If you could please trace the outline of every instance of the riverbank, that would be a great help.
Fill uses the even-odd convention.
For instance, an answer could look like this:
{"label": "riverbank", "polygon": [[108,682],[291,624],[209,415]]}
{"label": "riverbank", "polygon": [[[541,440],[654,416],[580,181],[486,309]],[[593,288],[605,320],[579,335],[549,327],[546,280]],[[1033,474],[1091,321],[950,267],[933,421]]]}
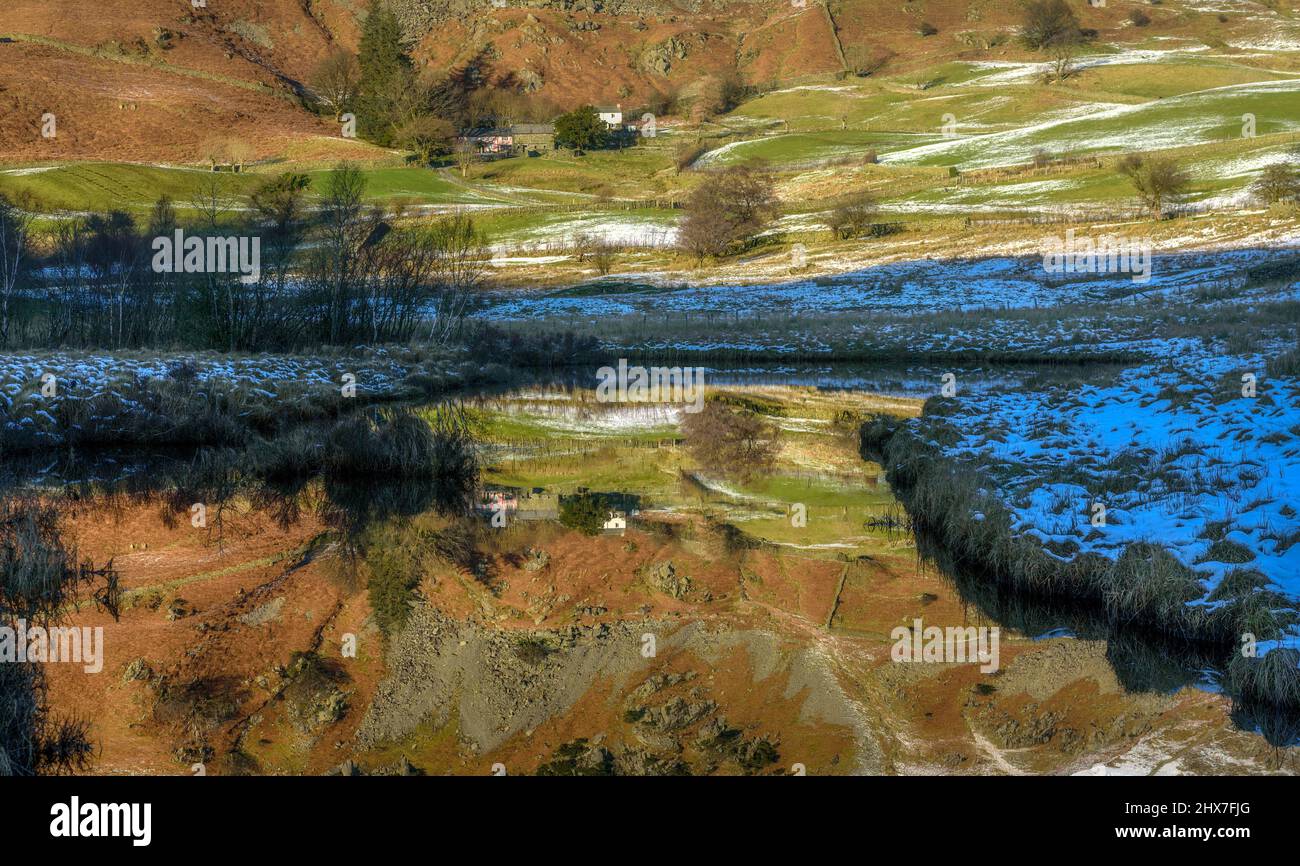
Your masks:
{"label": "riverbank", "polygon": [[[919,529],[931,535],[956,562],[1019,594],[1060,598],[1097,609],[1116,625],[1210,646],[1221,659],[1224,688],[1246,699],[1291,709],[1300,706],[1300,588],[1295,582],[1299,541],[1290,484],[1297,476],[1295,441],[1300,432],[1295,379],[1274,384],[1262,396],[1203,399],[1145,367],[1121,373],[1111,388],[1046,384],[1013,395],[987,393],[929,400],[920,418],[905,423],[881,417],[862,427],[863,455],[884,465],[891,485]],[[1259,417],[1236,400],[1260,400]],[[1224,440],[1233,453],[1250,456],[1224,461]]]}

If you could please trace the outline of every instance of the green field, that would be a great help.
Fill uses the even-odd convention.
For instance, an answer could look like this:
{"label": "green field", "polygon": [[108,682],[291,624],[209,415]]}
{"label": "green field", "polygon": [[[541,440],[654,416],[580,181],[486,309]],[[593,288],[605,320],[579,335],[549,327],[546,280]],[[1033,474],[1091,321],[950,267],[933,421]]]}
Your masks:
{"label": "green field", "polygon": [[[370,199],[379,201],[403,199],[422,204],[470,204],[505,203],[503,198],[480,193],[457,184],[431,169],[415,167],[363,168],[367,183],[367,195]],[[311,190],[319,195],[324,193],[329,172],[328,168],[307,172],[312,182]]]}
{"label": "green field", "polygon": [[[115,209],[138,212],[147,211],[160,196],[169,196],[183,211],[203,183],[213,178],[211,171],[201,168],[151,166],[121,163],[78,163],[0,170],[0,192],[14,199],[31,195],[41,211],[105,211]],[[368,198],[375,201],[407,199],[424,204],[460,204],[509,203],[504,197],[485,194],[451,182],[433,169],[410,167],[364,167]],[[277,173],[275,166],[259,166],[240,173],[222,172],[218,174],[228,196],[247,196],[263,181]],[[330,167],[322,167],[307,172],[312,181],[312,193],[321,194]]]}

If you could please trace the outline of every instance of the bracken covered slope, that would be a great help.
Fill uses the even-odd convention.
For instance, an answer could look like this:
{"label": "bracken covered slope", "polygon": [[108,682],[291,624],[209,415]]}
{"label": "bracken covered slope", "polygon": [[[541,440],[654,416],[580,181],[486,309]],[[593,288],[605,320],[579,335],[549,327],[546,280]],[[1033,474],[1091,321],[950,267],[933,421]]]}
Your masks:
{"label": "bracken covered slope", "polygon": [[[261,156],[274,154],[307,159],[341,149],[336,129],[303,109],[300,98],[313,67],[335,45],[355,48],[366,5],[360,0],[209,0],[199,9],[188,0],[6,0],[0,14],[0,160],[86,159],[196,161],[213,135],[239,136]],[[394,0],[419,66],[440,71],[475,66],[489,82],[506,83],[563,108],[585,102],[620,102],[630,108],[686,90],[703,75],[733,75],[753,85],[840,73],[863,57],[888,57],[891,71],[928,66],[949,59],[1004,59],[1024,55],[1012,37],[1019,7],[1001,0],[755,0],[751,2],[668,2],[664,0],[529,0]],[[1116,2],[1097,8],[1079,2],[1080,21],[1107,42],[1186,37],[1232,44],[1259,42],[1294,14],[1288,2],[1170,0],[1160,5]],[[58,137],[41,137],[41,117],[50,112],[58,118]],[[1150,23],[1137,29],[1127,16],[1141,7]]]}

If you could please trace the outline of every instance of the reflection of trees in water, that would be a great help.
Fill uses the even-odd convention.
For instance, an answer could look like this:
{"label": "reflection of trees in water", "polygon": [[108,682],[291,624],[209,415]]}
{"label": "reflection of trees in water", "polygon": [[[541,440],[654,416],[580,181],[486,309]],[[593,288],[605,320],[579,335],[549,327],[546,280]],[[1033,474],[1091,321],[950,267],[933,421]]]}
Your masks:
{"label": "reflection of trees in water", "polygon": [[975,608],[981,616],[1032,637],[1068,635],[1085,640],[1106,641],[1106,657],[1123,689],[1131,693],[1171,693],[1188,686],[1220,685],[1233,702],[1230,718],[1239,728],[1257,732],[1275,749],[1300,744],[1300,710],[1296,706],[1272,704],[1252,699],[1233,688],[1233,679],[1226,676],[1235,651],[1230,647],[1177,640],[1129,626],[1120,626],[1101,609],[1082,604],[1076,599],[1030,594],[1006,586],[987,575],[978,575],[963,567],[939,544],[925,533],[916,533],[918,555],[924,564],[932,565],[957,591],[964,604]]}
{"label": "reflection of trees in water", "polygon": [[448,497],[438,482],[430,479],[413,479],[409,481],[388,480],[369,482],[353,479],[324,481],[323,490],[325,495],[318,507],[320,516],[332,528],[338,531],[348,540],[359,539],[370,526],[396,519],[407,519],[429,511],[450,512],[448,500],[457,505],[455,496]]}
{"label": "reflection of trees in water", "polygon": [[[69,453],[52,460],[6,460],[0,470],[0,625],[55,625],[83,594],[118,617],[119,589],[111,561],[101,569],[78,558],[75,548],[65,545],[59,528],[65,517],[85,513],[110,517],[133,505],[160,504],[160,517],[169,527],[192,519],[199,504],[205,519],[195,524],[219,547],[229,536],[256,533],[269,521],[284,530],[315,514],[340,537],[340,547],[354,563],[370,527],[427,513],[467,514],[476,497],[479,468],[476,448],[463,417],[454,409],[436,409],[419,416],[408,410],[371,410],[316,430],[300,429],[284,440],[261,442],[244,449],[208,448],[182,455],[164,452],[149,456]],[[44,673],[40,664],[0,663],[0,775],[86,770],[94,750],[86,722],[53,714],[47,706]],[[465,545],[447,542],[451,554]]]}
{"label": "reflection of trees in water", "polygon": [[[60,774],[86,769],[94,750],[87,721],[54,713],[48,706],[45,670],[40,661],[17,661],[18,627],[48,629],[61,625],[71,607],[88,593],[91,601],[118,619],[120,600],[118,577],[110,562],[100,568],[79,556],[76,548],[66,544],[61,531],[61,516],[56,504],[32,494],[11,493],[0,498],[0,625],[15,631],[10,637],[16,658],[0,662],[0,775]],[[51,646],[57,640],[49,635]]]}
{"label": "reflection of trees in water", "polygon": [[[128,505],[160,503],[163,522],[170,527],[190,518],[196,505],[202,505],[205,518],[200,524],[218,545],[227,531],[252,531],[266,514],[282,529],[297,523],[305,513],[316,513],[331,527],[352,538],[378,520],[409,517],[432,510],[445,514],[467,513],[475,502],[479,483],[479,457],[469,421],[459,406],[447,404],[419,412],[408,408],[370,408],[329,424],[300,428],[281,437],[242,448],[208,448],[182,453],[162,451],[149,454],[67,453],[54,460],[9,461],[0,472],[0,492],[38,487],[66,508],[86,508],[113,513]],[[247,527],[240,520],[254,513],[260,519]]]}

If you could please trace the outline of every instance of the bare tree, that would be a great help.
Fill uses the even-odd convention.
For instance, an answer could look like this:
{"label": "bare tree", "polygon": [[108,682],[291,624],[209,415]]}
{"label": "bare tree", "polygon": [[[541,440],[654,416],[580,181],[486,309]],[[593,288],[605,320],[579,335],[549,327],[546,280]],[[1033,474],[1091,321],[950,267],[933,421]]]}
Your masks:
{"label": "bare tree", "polygon": [[252,349],[262,344],[271,331],[284,340],[295,336],[297,324],[291,314],[293,293],[288,286],[288,278],[297,258],[306,228],[306,193],[310,185],[309,176],[297,173],[284,173],[265,181],[250,195],[249,202],[262,226],[262,257],[261,278],[251,287],[250,308],[245,330],[238,342]]}
{"label": "bare tree", "polygon": [[686,203],[686,215],[679,229],[679,245],[700,260],[707,256],[721,256],[736,244],[749,242],[764,229],[777,213],[777,204],[770,176],[763,169],[750,166],[733,166],[710,175],[694,189]]}
{"label": "bare tree", "polygon": [[477,158],[477,147],[472,138],[466,136],[459,139],[455,147],[455,153],[456,161],[462,177],[465,177]]}
{"label": "bare tree", "polygon": [[1051,80],[1058,81],[1063,81],[1074,73],[1074,63],[1081,41],[1076,39],[1063,39],[1049,45],[1046,50],[1051,62]]}
{"label": "bare tree", "polygon": [[868,194],[862,193],[845,199],[832,210],[828,225],[838,239],[850,239],[860,236],[869,230],[878,212],[878,206],[874,198]]}
{"label": "bare tree", "polygon": [[695,99],[691,109],[692,122],[698,125],[718,114],[725,112],[727,107],[726,88],[722,79],[715,76],[707,76],[697,83]]}
{"label": "bare tree", "polygon": [[430,330],[430,339],[436,342],[446,342],[459,332],[473,297],[484,285],[491,254],[485,237],[468,215],[458,213],[436,222],[430,230],[429,239],[435,253],[435,290],[432,308],[433,315]]}
{"label": "bare tree", "polygon": [[617,247],[606,235],[602,235],[594,240],[589,256],[598,273],[603,276],[608,275],[613,268]]}
{"label": "bare tree", "polygon": [[255,152],[252,146],[244,140],[239,138],[231,138],[227,145],[227,151],[233,167],[236,172],[242,172],[244,165],[254,157]]}
{"label": "bare tree", "polygon": [[56,221],[53,236],[52,265],[45,289],[45,296],[52,309],[47,319],[46,343],[50,345],[61,345],[73,340],[84,343],[87,337],[87,323],[84,311],[89,306],[86,257],[88,242],[85,218],[75,214],[64,214]]}
{"label": "bare tree", "polygon": [[364,280],[360,270],[363,263],[363,246],[375,230],[381,217],[372,209],[369,215],[365,214],[364,195],[367,180],[354,163],[344,162],[334,169],[327,180],[320,214],[321,242],[315,252],[314,273],[323,297],[323,338],[332,343],[339,343],[346,333],[353,293]]}
{"label": "bare tree", "polygon": [[1300,199],[1300,174],[1295,167],[1286,163],[1274,163],[1265,168],[1251,186],[1251,190],[1256,199],[1267,205]]}
{"label": "bare tree", "polygon": [[250,160],[254,153],[253,148],[245,141],[237,137],[225,135],[218,135],[205,139],[201,146],[201,157],[210,164],[211,171],[216,172],[222,166],[228,166],[237,171],[242,171],[244,164]]}
{"label": "bare tree", "polygon": [[395,139],[398,144],[413,152],[419,165],[428,165],[437,157],[446,155],[452,151],[456,139],[455,130],[450,122],[430,115],[422,115],[405,122],[396,131]]}
{"label": "bare tree", "polygon": [[1151,157],[1137,154],[1126,156],[1118,162],[1118,170],[1130,180],[1143,204],[1157,220],[1163,219],[1169,203],[1184,193],[1190,182],[1190,176],[1171,158]]}
{"label": "bare tree", "polygon": [[1072,72],[1074,59],[1084,39],[1078,20],[1066,0],[1031,0],[1025,5],[1019,37],[1028,47],[1047,54],[1051,62],[1051,76],[1053,80],[1065,80]]}
{"label": "bare tree", "polygon": [[216,174],[198,179],[186,204],[199,215],[201,227],[205,229],[215,229],[233,213],[240,203],[229,191],[229,181],[223,176]]}
{"label": "bare tree", "polygon": [[1046,50],[1050,45],[1064,40],[1069,41],[1079,38],[1080,30],[1078,19],[1066,0],[1030,0],[1024,7],[1020,31],[1020,39],[1029,48],[1040,51]]}
{"label": "bare tree", "polygon": [[120,347],[136,341],[137,335],[132,333],[131,326],[136,320],[133,314],[136,306],[133,292],[138,284],[139,273],[148,256],[144,240],[140,235],[130,214],[119,210],[103,214],[93,214],[86,220],[90,239],[87,259],[96,285],[101,295],[99,302],[101,310],[106,313],[107,339],[110,345]]}
{"label": "bare tree", "polygon": [[[47,629],[62,624],[80,600],[90,601],[118,621],[122,596],[118,577],[111,560],[99,569],[89,560],[80,558],[75,547],[65,542],[60,531],[61,516],[57,504],[29,493],[9,494],[0,499],[0,550],[4,550],[4,579],[0,581],[0,625],[11,633],[23,624]],[[87,771],[96,750],[86,721],[57,714],[49,705],[45,665],[35,661],[14,662],[12,654],[0,668],[0,776],[60,775]]]}
{"label": "bare tree", "polygon": [[894,56],[892,52],[882,48],[875,48],[862,44],[847,46],[845,52],[846,62],[855,75],[862,77],[869,76],[881,70]]}
{"label": "bare tree", "polygon": [[682,428],[688,449],[705,470],[746,481],[771,472],[780,449],[780,429],[774,424],[765,421],[755,413],[744,410],[733,410],[716,401],[707,401],[700,413],[683,413]]}
{"label": "bare tree", "polygon": [[360,80],[360,68],[356,57],[351,52],[340,49],[333,52],[320,62],[311,75],[309,83],[318,101],[332,110],[336,122],[356,97]]}

